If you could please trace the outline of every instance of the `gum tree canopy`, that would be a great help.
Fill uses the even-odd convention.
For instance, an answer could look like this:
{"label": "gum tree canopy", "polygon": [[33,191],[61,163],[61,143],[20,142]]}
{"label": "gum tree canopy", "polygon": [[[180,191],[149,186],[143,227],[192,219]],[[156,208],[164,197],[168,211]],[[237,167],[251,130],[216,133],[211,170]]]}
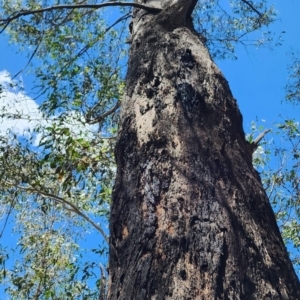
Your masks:
{"label": "gum tree canopy", "polygon": [[[138,0],[133,3],[113,1],[105,3],[64,1],[50,2],[27,1],[25,7],[19,0],[12,5],[4,4],[0,24],[18,43],[36,45],[30,60],[35,56],[44,59],[37,72],[43,94],[48,97],[41,107],[45,117],[59,118],[60,122],[43,129],[40,146],[43,151],[42,157],[30,154],[31,169],[39,171],[25,176],[8,158],[11,148],[5,148],[8,154],[0,156],[3,162],[17,173],[1,170],[4,191],[20,191],[36,194],[36,203],[47,214],[53,202],[86,219],[96,228],[98,226],[83,212],[87,207],[95,209],[97,202],[111,182],[113,166],[111,162],[113,146],[117,167],[110,210],[109,265],[109,278],[107,298],[111,300],[122,299],[204,299],[277,299],[300,300],[300,284],[289,258],[278,228],[275,217],[259,176],[252,164],[252,154],[257,145],[246,141],[242,125],[242,116],[226,80],[211,58],[234,55],[234,44],[238,42],[245,44],[244,36],[272,22],[275,11],[263,0],[257,2],[245,0],[226,1],[210,0]],[[130,15],[129,58],[124,88],[122,82],[122,71],[113,65],[122,64],[122,58],[111,55],[117,48],[116,39],[124,45],[122,26],[111,37],[110,41],[103,39],[111,27],[104,30],[96,11],[105,6],[131,7],[132,11],[118,20],[125,21]],[[98,132],[91,138],[85,136],[75,139],[71,137],[70,128],[63,128],[70,110],[86,125],[98,124]],[[36,285],[35,296],[44,295],[43,284],[55,280],[43,269],[43,276],[36,274],[27,291],[28,296]],[[115,116],[120,107],[118,136],[114,145],[112,128],[117,125]],[[72,299],[73,291],[66,295],[67,285],[60,284],[61,294]],[[51,296],[58,292],[59,288],[51,286]],[[22,149],[18,155],[26,160]],[[124,90],[123,96],[119,102],[119,95]],[[82,299],[95,299],[91,296]],[[104,235],[102,228],[97,228]]]}

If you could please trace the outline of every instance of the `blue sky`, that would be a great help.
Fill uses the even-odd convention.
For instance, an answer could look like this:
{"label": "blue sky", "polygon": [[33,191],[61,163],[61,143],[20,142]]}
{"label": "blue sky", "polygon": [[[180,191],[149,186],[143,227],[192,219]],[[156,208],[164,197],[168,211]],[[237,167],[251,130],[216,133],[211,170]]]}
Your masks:
{"label": "blue sky", "polygon": [[288,67],[291,63],[291,51],[300,51],[299,28],[300,1],[296,0],[289,0],[287,1],[278,1],[275,5],[278,11],[278,21],[271,25],[270,29],[277,32],[286,32],[283,36],[282,46],[274,47],[272,51],[268,48],[249,48],[246,50],[241,46],[237,52],[238,60],[228,60],[219,62],[218,64],[228,81],[234,96],[237,100],[244,119],[244,128],[247,133],[249,129],[252,120],[264,121],[266,127],[271,126],[273,122],[280,122],[285,117],[300,119],[300,106],[294,106],[284,101],[285,93],[284,88],[288,79]]}
{"label": "blue sky", "polygon": [[[246,49],[242,47],[238,48],[236,52],[238,59],[222,61],[217,63],[227,79],[231,88],[232,92],[238,103],[244,118],[244,128],[246,133],[250,131],[251,121],[255,121],[267,128],[271,128],[274,123],[281,122],[286,118],[294,118],[300,120],[300,105],[294,106],[284,101],[285,92],[284,89],[288,79],[288,65],[291,64],[291,52],[300,50],[299,29],[300,0],[282,0],[275,3],[278,12],[278,21],[270,27],[270,30],[277,32],[285,31],[286,32],[283,36],[282,46],[274,47],[274,49],[264,48],[257,49],[254,47]],[[17,52],[16,46],[8,46],[8,39],[3,33],[0,37],[0,83],[10,79],[5,79],[4,72],[8,72],[13,75],[23,69],[27,62],[26,56]],[[30,90],[32,87],[33,79],[32,75],[23,74],[22,79],[24,83],[26,94],[30,96]],[[37,104],[31,99],[27,97],[27,105],[23,109],[29,113],[33,112],[36,113]],[[5,130],[7,126],[17,126],[19,131],[29,125],[21,122],[13,124],[6,123],[0,123],[0,131]],[[0,107],[5,102],[0,103]],[[90,246],[89,241],[86,245]]]}

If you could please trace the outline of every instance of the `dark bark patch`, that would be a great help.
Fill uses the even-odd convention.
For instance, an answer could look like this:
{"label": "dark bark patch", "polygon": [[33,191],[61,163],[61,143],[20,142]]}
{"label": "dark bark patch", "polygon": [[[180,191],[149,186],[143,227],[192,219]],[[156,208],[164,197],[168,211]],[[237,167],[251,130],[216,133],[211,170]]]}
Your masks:
{"label": "dark bark patch", "polygon": [[183,278],[181,279],[185,281],[187,278],[187,274],[185,270],[180,270],[180,274],[179,272],[181,278]]}
{"label": "dark bark patch", "polygon": [[193,69],[196,64],[196,62],[194,58],[190,49],[186,49],[184,53],[181,55],[181,59],[180,60],[184,66],[190,69]]}
{"label": "dark bark patch", "polygon": [[[153,96],[157,94],[157,91],[160,84],[161,83],[159,77],[155,76],[153,80],[145,90],[146,94],[149,99],[153,98]],[[148,80],[153,77],[153,74],[151,66],[150,67],[151,71],[150,73],[152,74],[148,74],[147,78],[146,79]]]}
{"label": "dark bark patch", "polygon": [[157,37],[155,36],[150,36],[147,40],[147,42],[151,44],[152,43],[153,44],[157,42]]}
{"label": "dark bark patch", "polygon": [[206,111],[206,107],[205,102],[203,96],[196,91],[191,84],[187,83],[182,83],[177,85],[177,92],[176,99],[181,105],[183,109],[185,115],[190,121],[193,117],[193,115],[200,115],[194,110],[199,109],[203,110],[201,111]]}
{"label": "dark bark patch", "polygon": [[198,215],[195,215],[191,217],[190,222],[190,227],[194,227],[196,225],[200,222],[200,219]]}
{"label": "dark bark patch", "polygon": [[161,113],[163,109],[167,107],[166,103],[161,99],[159,98],[155,98],[154,102],[154,106],[157,114],[159,115]]}
{"label": "dark bark patch", "polygon": [[124,132],[120,137],[117,143],[115,152],[115,156],[117,160],[118,163],[121,163],[121,165],[128,164],[133,164],[134,166],[137,165],[137,157],[135,153],[136,146],[137,142],[137,136],[136,132],[132,131],[131,126],[131,118],[126,118],[123,123],[122,126]]}
{"label": "dark bark patch", "polygon": [[153,108],[152,107],[152,106],[147,103],[146,107],[142,105],[140,107],[140,111],[141,115],[143,115],[148,111]]}
{"label": "dark bark patch", "polygon": [[147,97],[151,99],[154,95],[155,95],[156,91],[154,88],[150,87],[146,89],[146,93]]}
{"label": "dark bark patch", "polygon": [[124,280],[125,274],[122,274],[120,278],[120,280],[121,286],[123,284]]}
{"label": "dark bark patch", "polygon": [[159,77],[156,76],[154,79],[154,87],[158,87],[159,86],[161,82]]}
{"label": "dark bark patch", "polygon": [[226,299],[228,298],[225,296],[226,298],[222,298],[224,297],[224,289],[223,282],[224,284],[224,279],[226,276],[226,263],[228,259],[228,247],[226,243],[225,238],[223,244],[222,252],[220,255],[220,259],[219,263],[217,267],[218,268],[218,272],[216,282],[216,291],[218,298],[222,299]]}

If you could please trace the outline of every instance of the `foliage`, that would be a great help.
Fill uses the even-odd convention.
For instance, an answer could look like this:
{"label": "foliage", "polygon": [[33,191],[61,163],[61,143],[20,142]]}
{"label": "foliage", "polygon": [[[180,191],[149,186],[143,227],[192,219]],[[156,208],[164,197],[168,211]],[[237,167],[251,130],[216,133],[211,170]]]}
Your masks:
{"label": "foliage", "polygon": [[[121,23],[112,28],[104,22],[110,12],[96,13],[92,10],[73,11],[59,11],[33,15],[13,23],[9,30],[12,40],[25,49],[32,49],[29,59],[29,70],[34,70],[36,77],[35,96],[40,105],[35,116],[25,113],[20,104],[28,101],[19,82],[11,81],[6,86],[2,86],[1,98],[10,97],[10,108],[2,107],[1,117],[3,122],[10,120],[30,120],[32,125],[24,132],[8,131],[0,137],[0,151],[1,211],[3,218],[2,226],[13,227],[14,234],[18,239],[16,249],[9,249],[5,242],[1,249],[2,269],[0,277],[12,299],[98,299],[100,291],[100,275],[104,272],[99,264],[107,262],[107,227],[111,191],[115,172],[115,166],[113,153],[119,103],[124,88],[122,67],[125,63],[126,46],[124,46],[126,21],[127,17],[120,19]],[[94,251],[94,255],[85,255],[85,250],[80,246],[89,233],[95,231],[103,235],[98,238],[98,248],[93,249],[89,246],[88,252]],[[6,9],[8,13],[20,9],[23,2],[14,1],[14,5],[4,3],[2,9]],[[41,4],[29,0],[26,6],[33,9]]]}
{"label": "foliage", "polygon": [[[269,30],[263,29],[275,21],[277,11],[273,6],[269,6],[268,1],[265,0],[261,1],[232,0],[228,1],[214,0],[200,0],[197,4],[197,8],[194,14],[194,19],[196,30],[205,38],[207,47],[208,47],[212,56],[217,59],[223,59],[227,57],[236,58],[234,53],[237,45],[242,45],[246,47],[251,45],[257,47],[265,45],[278,44],[281,39],[281,35],[277,36]],[[258,31],[259,33],[252,34]]]}
{"label": "foliage", "polygon": [[[282,236],[290,252],[290,256],[296,270],[300,273],[300,124],[296,121],[287,119],[278,124],[275,124],[272,132],[273,137],[269,134],[262,145],[257,149],[253,156],[253,161],[256,168],[259,172],[264,186],[275,213]],[[252,135],[263,130],[263,126],[257,127],[253,121],[252,128]]]}
{"label": "foliage", "polygon": [[[100,264],[107,260],[106,227],[109,216],[110,198],[115,171],[113,151],[118,120],[118,110],[123,92],[127,50],[126,39],[131,7],[113,11],[107,8],[99,10],[92,8],[49,10],[45,12],[33,13],[6,23],[6,18],[24,10],[35,10],[53,5],[87,3],[83,1],[14,0],[2,2],[0,6],[0,27],[5,28],[12,41],[28,54],[28,64],[25,69],[35,74],[36,79],[33,97],[40,104],[36,116],[24,113],[20,106],[26,99],[21,82],[10,81],[8,85],[0,87],[0,97],[7,98],[9,93],[15,96],[11,101],[14,111],[3,106],[0,114],[3,121],[12,120],[26,120],[31,122],[29,129],[22,133],[11,130],[0,136],[0,177],[1,213],[3,217],[3,227],[13,228],[18,247],[12,250],[4,243],[0,249],[0,281],[5,284],[6,292],[13,299],[98,299],[101,288],[100,274],[106,273]],[[271,32],[263,32],[263,38],[248,34],[270,24],[276,16],[276,11],[263,0],[256,2],[241,0],[232,0],[229,7],[227,2],[219,0],[200,0],[193,16],[197,32],[203,36],[213,56],[217,58],[234,57],[235,45],[241,43],[259,45],[272,41]],[[81,244],[91,230],[101,233],[104,242],[95,249],[87,249],[88,253],[94,252],[95,256],[87,259]],[[287,241],[296,241],[292,230],[287,231],[288,218],[279,214]],[[276,194],[280,187],[276,180],[271,196]],[[268,173],[262,173],[266,187]],[[293,184],[291,175],[284,181]],[[257,160],[257,165],[263,164],[263,160]],[[277,201],[287,199],[276,196]],[[276,210],[280,202],[274,202]],[[92,0],[88,4],[98,3]]]}
{"label": "foliage", "polygon": [[[89,231],[96,229],[107,239],[103,226],[107,223],[111,190],[113,182],[115,166],[112,153],[114,145],[113,135],[107,132],[102,136],[98,125],[88,125],[82,121],[79,112],[74,111],[70,114],[65,112],[41,121],[33,130],[29,130],[22,136],[18,136],[12,131],[1,137],[0,151],[1,209],[5,220],[5,214],[13,216],[14,228],[14,233],[18,238],[18,247],[14,251],[17,258],[11,268],[3,268],[1,275],[3,281],[9,283],[7,291],[13,299],[36,299],[42,295],[46,299],[61,299],[63,294],[65,299],[73,299],[78,296],[82,299],[96,299],[98,292],[96,282],[99,278],[101,258],[95,256],[92,261],[86,261],[83,254],[84,250],[79,248],[79,244]],[[102,256],[107,254],[107,244],[102,244],[96,251]],[[101,227],[92,219],[96,218],[102,223]],[[7,118],[12,116],[4,112]],[[7,257],[4,251],[1,257]],[[65,298],[69,293],[71,298]]]}
{"label": "foliage", "polygon": [[300,64],[299,53],[294,53],[294,52],[291,54],[292,62],[289,67],[289,80],[285,88],[286,90],[286,99],[294,104],[298,104],[300,101]]}

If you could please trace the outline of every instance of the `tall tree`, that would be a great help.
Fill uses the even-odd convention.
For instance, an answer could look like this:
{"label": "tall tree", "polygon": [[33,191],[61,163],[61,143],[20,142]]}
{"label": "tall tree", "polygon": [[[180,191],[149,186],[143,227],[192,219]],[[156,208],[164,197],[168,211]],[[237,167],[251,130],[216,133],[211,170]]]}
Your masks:
{"label": "tall tree", "polygon": [[[87,220],[105,236],[104,232],[89,216],[91,209],[99,216],[106,205],[113,171],[112,155],[113,135],[107,133],[116,123],[114,116],[120,106],[119,95],[123,91],[122,76],[118,64],[121,56],[110,56],[122,42],[122,29],[118,41],[116,32],[111,33],[109,44],[103,37],[112,28],[103,26],[96,9],[108,6],[135,6],[131,21],[130,53],[125,94],[121,103],[120,127],[115,152],[118,170],[114,189],[110,220],[110,278],[108,299],[299,299],[299,283],[288,257],[272,211],[259,177],[252,165],[252,153],[258,142],[250,144],[245,140],[240,112],[226,81],[210,57],[232,56],[235,42],[243,42],[244,35],[272,22],[273,8],[267,8],[265,0],[255,3],[245,0],[231,1],[232,13],[219,0],[156,0],[106,3],[62,1],[29,1],[25,2],[3,3],[0,25],[3,29],[9,28],[12,37],[22,44],[35,46],[30,60],[35,56],[43,58],[42,65],[37,70],[42,93],[48,96],[41,109],[48,123],[37,128],[34,134],[41,135],[38,153],[27,144],[4,140],[1,150],[1,181],[4,199],[22,206],[22,199],[31,199],[37,216],[41,212],[46,215],[59,209],[59,221],[66,208],[71,220],[74,213]],[[99,293],[89,290],[85,283],[91,270],[85,267],[82,282],[73,280],[79,266],[58,259],[66,244],[63,238],[60,246],[54,243],[62,234],[54,230],[59,224],[41,224],[45,234],[29,231],[37,245],[44,238],[40,251],[33,251],[25,238],[22,246],[33,260],[26,260],[31,268],[30,276],[23,277],[16,273],[13,293],[17,300],[21,290],[24,298],[37,297],[97,299]],[[62,282],[52,283],[55,272],[47,272],[53,263],[61,273],[66,269]],[[20,168],[18,157],[31,162],[29,169]],[[83,124],[85,129],[94,124],[93,134],[88,133],[73,124]],[[45,261],[43,253],[56,259]],[[115,23],[129,18],[127,13]],[[70,118],[78,121],[70,125]],[[103,285],[99,283],[102,298]]]}
{"label": "tall tree", "polygon": [[[242,126],[242,117],[227,82],[212,60],[202,38],[194,31],[191,15],[197,1],[142,1],[162,9],[158,14],[136,9],[133,16],[130,55],[126,83],[126,91],[122,104],[120,127],[115,153],[118,168],[113,195],[110,224],[111,243],[110,256],[110,278],[109,299],[300,299],[300,284],[296,276],[279,232],[274,215],[258,174],[252,166],[252,154],[256,144],[248,144]],[[240,1],[254,9],[252,2]]]}

